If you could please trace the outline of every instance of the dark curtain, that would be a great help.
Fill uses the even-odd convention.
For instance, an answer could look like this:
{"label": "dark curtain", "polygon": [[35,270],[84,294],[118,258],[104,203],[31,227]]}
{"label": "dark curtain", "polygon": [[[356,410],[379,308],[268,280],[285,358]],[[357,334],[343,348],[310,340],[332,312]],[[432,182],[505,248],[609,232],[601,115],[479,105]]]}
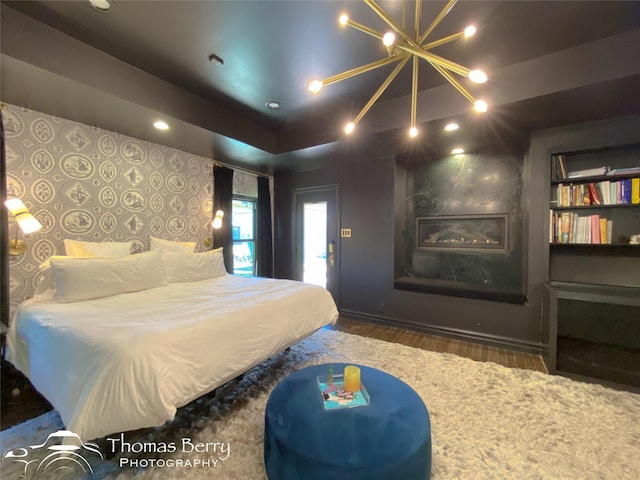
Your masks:
{"label": "dark curtain", "polygon": [[224,214],[221,228],[213,231],[213,248],[223,247],[224,261],[227,272],[233,273],[233,247],[232,214],[233,182],[233,170],[222,166],[214,166],[213,216],[217,210],[223,210]]}
{"label": "dark curtain", "polygon": [[271,203],[269,187],[269,179],[266,177],[258,177],[257,225],[256,259],[257,263],[257,276],[273,278],[273,264],[272,231]]}
{"label": "dark curtain", "polygon": [[0,298],[1,322],[8,327],[9,319],[10,302],[9,293],[9,268],[8,245],[8,213],[4,203],[7,197],[6,176],[5,139],[2,119],[0,116],[0,200],[2,204],[0,207],[0,224],[2,228],[0,230],[0,264],[1,268],[0,279],[0,285],[1,291]]}

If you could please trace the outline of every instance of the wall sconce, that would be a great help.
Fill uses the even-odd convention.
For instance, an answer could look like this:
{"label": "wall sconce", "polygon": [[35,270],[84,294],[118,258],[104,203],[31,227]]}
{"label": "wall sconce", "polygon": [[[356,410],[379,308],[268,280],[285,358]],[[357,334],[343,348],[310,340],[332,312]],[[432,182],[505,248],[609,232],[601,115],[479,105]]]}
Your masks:
{"label": "wall sconce", "polygon": [[18,225],[25,235],[36,232],[42,228],[41,224],[29,211],[23,202],[18,198],[12,198],[5,201],[5,205],[9,211],[14,217],[16,225],[15,239],[10,241],[9,246],[9,255],[20,255],[26,252],[26,243],[22,240],[18,240]]}
{"label": "wall sconce", "polygon": [[[222,226],[222,220],[224,216],[224,212],[221,210],[217,210],[212,222],[212,228],[216,230],[220,229]],[[213,246],[213,236],[206,238],[203,243],[204,247],[209,248]]]}
{"label": "wall sconce", "polygon": [[216,213],[214,218],[212,222],[212,227],[215,229],[220,229],[222,225],[222,220],[224,216],[224,212],[222,210],[218,210]]}

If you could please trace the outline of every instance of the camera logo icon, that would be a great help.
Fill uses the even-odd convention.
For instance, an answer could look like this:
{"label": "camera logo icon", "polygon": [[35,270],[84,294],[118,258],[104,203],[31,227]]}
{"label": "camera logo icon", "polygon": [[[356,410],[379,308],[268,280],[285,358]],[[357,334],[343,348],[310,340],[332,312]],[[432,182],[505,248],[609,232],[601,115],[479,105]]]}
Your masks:
{"label": "camera logo icon", "polygon": [[3,456],[3,461],[10,461],[24,464],[24,469],[20,479],[34,479],[43,478],[46,474],[48,479],[52,474],[62,476],[72,475],[74,479],[90,478],[94,473],[92,464],[105,459],[99,448],[95,443],[83,442],[77,434],[67,430],[60,430],[49,435],[43,444],[30,446],[23,448],[17,448],[6,451]]}

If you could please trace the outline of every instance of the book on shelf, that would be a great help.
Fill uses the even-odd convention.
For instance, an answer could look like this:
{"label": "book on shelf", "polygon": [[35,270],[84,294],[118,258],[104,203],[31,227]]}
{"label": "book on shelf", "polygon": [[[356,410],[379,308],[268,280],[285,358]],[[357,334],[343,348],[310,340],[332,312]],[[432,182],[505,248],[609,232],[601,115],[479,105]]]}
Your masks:
{"label": "book on shelf", "polygon": [[608,228],[607,219],[605,218],[599,218],[599,227],[600,243],[603,244],[609,243],[607,241],[608,237],[609,239],[608,231],[607,226]]}
{"label": "book on shelf", "polygon": [[595,176],[599,176],[606,175],[608,171],[608,167],[602,166],[603,167],[598,167],[580,170],[573,171],[569,171],[566,178],[572,179],[573,178],[579,178]]}
{"label": "book on shelf", "polygon": [[611,205],[612,203],[611,198],[610,181],[609,180],[598,182],[597,186],[601,196],[602,202],[605,205]]}
{"label": "book on shelf", "polygon": [[607,171],[607,175],[613,176],[620,175],[632,175],[639,174],[640,176],[640,166],[635,166],[637,167],[621,168],[613,169],[608,172]]}
{"label": "book on shelf", "polygon": [[551,196],[551,202],[552,206],[563,207],[577,207],[592,206],[615,205],[640,205],[640,177],[634,178],[614,180],[608,180],[597,182],[571,184],[559,183],[552,187]]}
{"label": "book on shelf", "polygon": [[588,218],[590,218],[590,222],[591,232],[590,239],[589,243],[600,244],[600,224],[599,220],[600,220],[598,215],[592,215]]}
{"label": "book on shelf", "polygon": [[619,181],[620,185],[620,204],[631,204],[632,194],[631,189],[632,185],[631,183],[631,179],[624,179]]}
{"label": "book on shelf", "polygon": [[640,204],[640,177],[636,177],[636,178],[631,179],[631,203],[634,204]]}
{"label": "book on shelf", "polygon": [[567,171],[565,157],[564,155],[560,154],[559,157],[559,162],[561,173],[563,179],[567,178]]}
{"label": "book on shelf", "polygon": [[602,203],[602,198],[600,197],[600,193],[597,188],[595,183],[590,183],[589,186],[589,204],[592,205],[601,205]]}
{"label": "book on shelf", "polygon": [[556,154],[552,155],[551,172],[551,180],[561,180],[567,178],[567,174],[566,163],[565,158],[563,154]]}
{"label": "book on shelf", "polygon": [[561,237],[561,243],[570,243],[570,240],[572,240],[570,233],[572,232],[572,228],[571,223],[573,220],[573,214],[569,212],[563,212],[561,215],[561,227],[562,225],[561,232],[562,236]]}
{"label": "book on shelf", "polygon": [[549,238],[550,243],[575,244],[611,244],[612,238],[612,221],[599,215],[579,215],[574,212],[554,212],[552,208],[550,211]]}
{"label": "book on shelf", "polygon": [[[573,185],[566,185],[561,183],[556,186],[555,190],[552,194],[552,203],[557,203],[557,206],[563,207],[578,206],[588,206],[593,204],[592,196],[588,185],[583,184]],[[598,194],[598,199],[602,198]]]}

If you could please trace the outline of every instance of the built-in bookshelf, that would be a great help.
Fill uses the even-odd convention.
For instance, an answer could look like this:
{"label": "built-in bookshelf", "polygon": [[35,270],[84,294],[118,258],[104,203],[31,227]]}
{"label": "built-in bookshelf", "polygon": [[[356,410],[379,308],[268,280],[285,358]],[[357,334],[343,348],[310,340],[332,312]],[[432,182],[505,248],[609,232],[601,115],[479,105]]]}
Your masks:
{"label": "built-in bookshelf", "polygon": [[582,283],[549,282],[544,285],[545,304],[555,339],[553,343],[553,357],[547,366],[552,372],[558,371],[569,374],[593,378],[640,388],[640,327],[638,314],[640,310],[640,297],[638,287],[605,286]]}
{"label": "built-in bookshelf", "polygon": [[549,241],[553,249],[558,245],[577,245],[599,247],[603,245],[624,247],[627,252],[637,246],[640,253],[640,145],[629,145],[613,148],[607,148],[583,151],[555,153],[551,157],[551,176],[549,224]]}
{"label": "built-in bookshelf", "polygon": [[[543,295],[543,313],[549,320],[549,342],[548,367],[551,372],[582,376],[633,386],[640,387],[640,279],[640,143],[579,150],[556,151],[550,155],[549,226],[549,272]],[[576,146],[592,141],[585,136],[570,136]]]}

